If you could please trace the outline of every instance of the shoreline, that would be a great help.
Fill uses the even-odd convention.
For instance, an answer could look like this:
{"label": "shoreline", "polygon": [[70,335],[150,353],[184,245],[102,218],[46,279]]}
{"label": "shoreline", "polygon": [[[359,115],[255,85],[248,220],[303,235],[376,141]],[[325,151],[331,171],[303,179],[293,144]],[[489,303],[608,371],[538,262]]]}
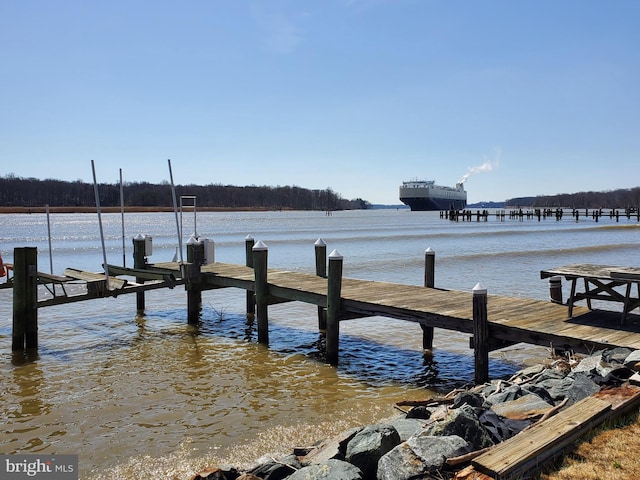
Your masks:
{"label": "shoreline", "polygon": [[[294,210],[289,208],[276,209],[264,207],[196,207],[196,211],[201,212],[262,212],[271,211]],[[44,206],[24,207],[14,207],[0,206],[0,214],[21,214],[46,213],[48,207]],[[174,212],[173,207],[165,206],[124,206],[124,213],[155,213]],[[65,207],[57,206],[49,206],[49,213],[97,213],[97,208],[94,206],[75,206]],[[121,213],[121,206],[107,206],[100,209],[102,213]],[[185,211],[192,211],[192,206],[186,206]]]}

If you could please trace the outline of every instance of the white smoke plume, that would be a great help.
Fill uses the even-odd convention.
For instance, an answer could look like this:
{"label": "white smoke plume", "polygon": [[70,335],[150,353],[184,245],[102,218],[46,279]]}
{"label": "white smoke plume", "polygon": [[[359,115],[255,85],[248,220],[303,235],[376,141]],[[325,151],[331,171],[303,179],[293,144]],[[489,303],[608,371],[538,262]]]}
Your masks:
{"label": "white smoke plume", "polygon": [[458,183],[464,183],[471,176],[480,173],[486,172],[490,172],[499,166],[501,153],[501,149],[496,147],[495,151],[495,155],[494,159],[490,160],[485,156],[484,158],[484,162],[482,165],[471,167]]}

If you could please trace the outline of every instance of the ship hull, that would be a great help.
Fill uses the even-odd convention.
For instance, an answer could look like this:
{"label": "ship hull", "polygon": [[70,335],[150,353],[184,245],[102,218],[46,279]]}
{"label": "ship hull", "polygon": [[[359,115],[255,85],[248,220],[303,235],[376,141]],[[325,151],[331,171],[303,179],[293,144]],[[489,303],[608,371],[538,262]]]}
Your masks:
{"label": "ship hull", "polygon": [[466,206],[466,200],[460,200],[445,198],[423,197],[400,197],[400,200],[405,204],[410,207],[411,211],[439,211],[452,209],[457,210],[464,209]]}

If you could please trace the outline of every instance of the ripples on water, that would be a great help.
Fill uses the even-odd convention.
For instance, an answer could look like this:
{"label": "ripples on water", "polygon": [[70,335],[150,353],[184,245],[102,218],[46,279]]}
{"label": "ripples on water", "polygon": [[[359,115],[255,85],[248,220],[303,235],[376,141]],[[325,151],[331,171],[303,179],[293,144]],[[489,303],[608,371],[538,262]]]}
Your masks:
{"label": "ripples on water", "polygon": [[[193,469],[224,460],[237,464],[249,462],[264,453],[288,450],[293,446],[311,443],[350,426],[377,421],[396,413],[391,405],[400,399],[425,397],[470,381],[473,376],[473,360],[466,335],[436,330],[434,357],[424,359],[419,325],[377,317],[341,323],[340,366],[333,369],[322,362],[323,341],[317,330],[316,307],[295,303],[270,306],[270,346],[256,345],[255,326],[247,325],[243,314],[245,292],[232,289],[203,292],[203,321],[199,328],[186,326],[186,296],[182,288],[147,293],[147,310],[142,318],[135,315],[135,297],[128,296],[42,309],[39,313],[39,357],[25,361],[11,354],[11,291],[0,291],[0,346],[2,422],[7,434],[0,438],[1,453],[79,453],[82,478],[136,478],[149,475],[185,477]],[[491,293],[548,299],[547,283],[539,279],[539,269],[574,263],[640,265],[637,246],[640,235],[636,222],[523,221],[451,223],[427,212],[387,211],[381,212],[337,212],[329,218],[318,212],[198,214],[198,233],[216,241],[216,259],[230,263],[244,263],[244,237],[249,233],[269,246],[269,266],[313,272],[313,242],[320,237],[343,254],[345,276],[421,285],[426,247],[436,250],[436,286],[468,290],[481,281]],[[94,215],[53,215],[52,220],[54,271],[59,274],[66,266],[97,271],[103,259]],[[46,220],[43,215],[2,215],[1,246],[5,261],[9,261],[14,246],[38,246],[40,270],[49,269]],[[127,262],[131,257],[131,238],[141,232],[154,237],[153,261],[168,261],[175,253],[173,214],[127,214]],[[508,376],[524,363],[547,353],[521,345],[492,355],[491,376]],[[120,215],[103,217],[109,261],[122,264]]]}

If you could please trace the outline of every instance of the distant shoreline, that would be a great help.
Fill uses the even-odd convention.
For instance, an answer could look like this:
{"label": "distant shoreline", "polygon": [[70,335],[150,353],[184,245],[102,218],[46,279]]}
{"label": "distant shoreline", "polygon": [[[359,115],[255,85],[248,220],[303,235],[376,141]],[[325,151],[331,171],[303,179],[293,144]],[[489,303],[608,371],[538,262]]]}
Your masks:
{"label": "distant shoreline", "polygon": [[[199,212],[233,212],[244,211],[259,212],[268,211],[293,210],[289,208],[278,209],[255,207],[237,208],[231,207],[201,207],[199,206],[195,209]],[[29,214],[46,213],[46,207],[42,206],[26,207],[14,207],[0,206],[0,214]],[[143,213],[174,212],[173,207],[153,206],[124,206],[125,213]],[[50,213],[97,213],[96,207],[85,207],[81,206],[69,207],[52,206],[48,208]],[[121,207],[107,206],[109,207],[101,207],[101,213],[121,213]],[[185,211],[192,211],[192,207],[186,207]]]}

